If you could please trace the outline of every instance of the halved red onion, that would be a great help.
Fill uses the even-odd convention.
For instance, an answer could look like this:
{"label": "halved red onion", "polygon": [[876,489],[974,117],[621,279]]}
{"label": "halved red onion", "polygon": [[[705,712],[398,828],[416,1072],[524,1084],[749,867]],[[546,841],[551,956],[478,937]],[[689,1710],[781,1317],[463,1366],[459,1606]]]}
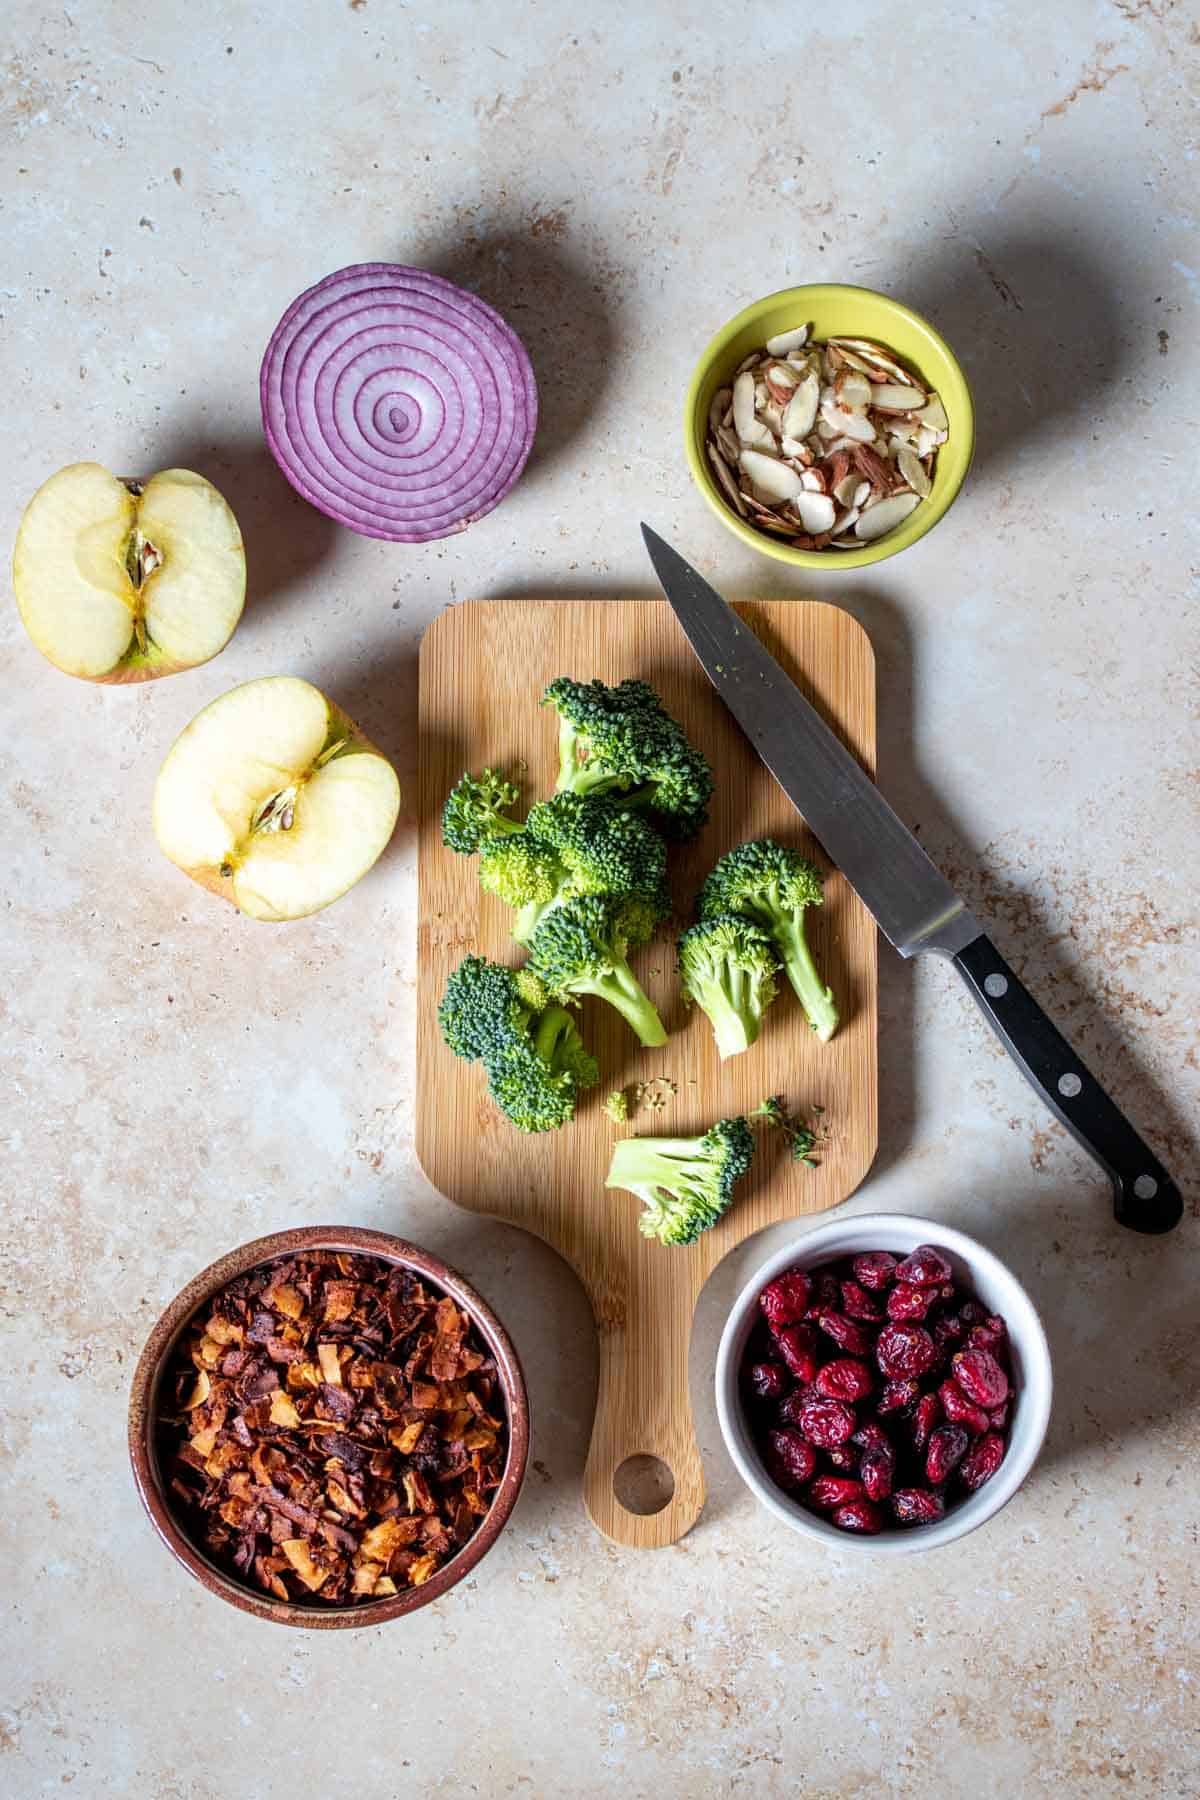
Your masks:
{"label": "halved red onion", "polygon": [[260,388],[264,430],[271,451],[294,488],[322,512],[363,534],[392,541],[422,542],[458,532],[494,508],[519,478],[532,445],[538,414],[537,388],[529,357],[515,333],[488,304],[441,277],[398,264],[368,262],[337,271],[306,291],[287,310],[272,336],[261,365]]}

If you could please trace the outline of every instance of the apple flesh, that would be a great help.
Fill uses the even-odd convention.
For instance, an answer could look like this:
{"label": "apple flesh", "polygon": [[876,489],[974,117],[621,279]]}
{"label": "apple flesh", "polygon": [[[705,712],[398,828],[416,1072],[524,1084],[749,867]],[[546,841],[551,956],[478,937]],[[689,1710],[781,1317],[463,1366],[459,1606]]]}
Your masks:
{"label": "apple flesh", "polygon": [[209,660],[226,645],[242,613],[245,591],[245,554],[238,523],[222,495],[199,474],[178,468],[157,473],[145,482],[119,479],[95,462],[81,462],[60,470],[38,490],[23,514],[14,549],[13,582],[20,614],[33,643],[55,666],[69,674],[103,683],[135,682],[185,670]]}
{"label": "apple flesh", "polygon": [[183,871],[255,920],[283,921],[313,914],[343,894],[371,868],[391,837],[399,810],[399,785],[393,769],[342,711],[307,681],[290,677],[268,677],[241,685],[211,703],[187,727],[170,750],[157,776],[152,823],[161,849]]}

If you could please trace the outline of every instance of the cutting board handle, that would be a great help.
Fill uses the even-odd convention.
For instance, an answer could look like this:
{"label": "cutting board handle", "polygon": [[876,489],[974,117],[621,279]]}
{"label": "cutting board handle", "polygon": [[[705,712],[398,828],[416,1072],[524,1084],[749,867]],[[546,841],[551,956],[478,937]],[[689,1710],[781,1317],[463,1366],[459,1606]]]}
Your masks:
{"label": "cutting board handle", "polygon": [[[641,1549],[668,1546],[684,1536],[699,1516],[705,1497],[702,1463],[693,1428],[688,1383],[688,1343],[691,1309],[667,1308],[666,1295],[650,1293],[644,1304],[628,1306],[618,1327],[597,1316],[600,1344],[599,1391],[584,1480],[584,1499],[593,1524],[608,1537],[621,1545]],[[631,1510],[621,1497],[637,1506],[659,1510]],[[674,1485],[664,1506],[661,1496],[672,1488],[666,1470]]]}

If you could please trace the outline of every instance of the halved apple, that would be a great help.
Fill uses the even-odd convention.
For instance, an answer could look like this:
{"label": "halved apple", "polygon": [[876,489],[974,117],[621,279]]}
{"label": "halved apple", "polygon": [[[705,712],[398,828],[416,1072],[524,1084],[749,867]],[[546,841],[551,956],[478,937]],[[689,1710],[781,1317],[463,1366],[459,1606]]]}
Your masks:
{"label": "halved apple", "polygon": [[161,849],[187,874],[255,919],[281,921],[313,914],[343,894],[370,869],[392,836],[399,808],[399,785],[392,767],[339,708],[305,680],[283,676],[258,679],[235,688],[208,705],[179,736],[160,769],[154,796],[153,825]]}
{"label": "halved apple", "polygon": [[118,479],[96,462],[83,462],[64,468],[42,485],[24,512],[13,553],[13,584],[21,617],[36,647],[63,672],[103,683],[135,682],[188,669],[209,660],[226,645],[242,613],[245,591],[245,551],[236,518],[222,496],[204,477],[182,468],[160,472],[145,482]]}

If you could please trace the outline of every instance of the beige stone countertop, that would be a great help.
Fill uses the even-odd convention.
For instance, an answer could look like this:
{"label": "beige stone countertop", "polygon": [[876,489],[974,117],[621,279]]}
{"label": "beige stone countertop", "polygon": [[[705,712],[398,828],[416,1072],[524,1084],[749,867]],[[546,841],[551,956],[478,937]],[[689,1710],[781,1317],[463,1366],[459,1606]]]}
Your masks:
{"label": "beige stone countertop", "polygon": [[[1197,485],[1196,15],[1176,0],[808,8],[668,0],[645,6],[341,0],[136,7],[127,0],[10,1],[0,28],[0,536],[10,543],[27,497],[58,466],[90,456],[124,474],[184,463],[215,480],[240,515],[252,574],[244,622],[216,662],[136,689],[96,688],[57,673],[3,610],[3,1162],[0,1790],[18,1800],[62,1792],[143,1800],[293,1800],[297,1796],[908,1796],[1200,1796],[1197,1207],[1200,818]],[[795,1538],[756,1506],[723,1451],[710,1392],[716,1338],[733,1293],[771,1242],[755,1239],[718,1269],[701,1298],[690,1367],[710,1499],[697,1528],[673,1549],[639,1556],[598,1538],[580,1504],[597,1354],[583,1291],[553,1254],[520,1232],[458,1212],[431,1190],[413,1159],[415,659],[424,627],[469,596],[651,595],[639,518],[646,517],[735,597],[809,595],[843,604],[867,627],[879,661],[880,783],[1187,1190],[1189,1217],[1164,1241],[1116,1229],[1105,1182],[1023,1086],[950,971],[881,955],[881,1150],[852,1208],[915,1211],[972,1231],[1007,1258],[1045,1313],[1058,1389],[1046,1450],[1025,1488],[989,1527],[936,1555],[863,1565]],[[151,1320],[188,1277],[235,1242],[288,1225],[331,1220],[394,1229],[446,1256],[496,1303],[523,1355],[535,1409],[531,1475],[509,1528],[466,1585],[409,1619],[370,1632],[299,1633],[257,1622],[210,1598],[161,1549],[132,1490],[124,1439],[128,1379]],[[953,343],[976,389],[979,451],[965,491],[929,539],[878,568],[800,580],[724,532],[689,481],[679,427],[685,381],[706,338],[744,303],[779,286],[829,278],[884,288],[927,312]],[[410,548],[337,529],[288,490],[262,444],[256,378],[266,338],[293,295],[339,265],[379,258],[449,273],[496,303],[526,340],[541,384],[543,422],[526,477],[503,506],[460,538]],[[392,848],[357,890],[319,917],[278,930],[240,920],[164,861],[149,829],[152,782],[169,742],[204,703],[241,680],[281,671],[324,685],[395,760],[407,798]]]}

